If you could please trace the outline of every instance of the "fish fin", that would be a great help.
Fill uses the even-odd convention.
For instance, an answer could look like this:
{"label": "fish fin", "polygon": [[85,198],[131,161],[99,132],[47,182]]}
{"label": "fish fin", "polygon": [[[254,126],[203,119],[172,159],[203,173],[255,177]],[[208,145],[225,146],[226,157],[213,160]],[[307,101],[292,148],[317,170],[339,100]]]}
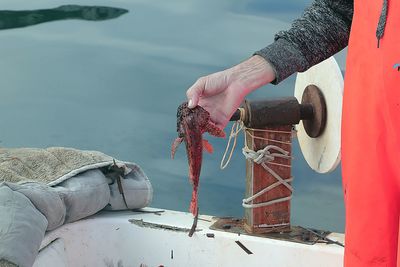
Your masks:
{"label": "fish fin", "polygon": [[212,152],[213,154],[213,147],[207,140],[203,139],[202,142],[203,147],[207,152],[211,154]]}
{"label": "fish fin", "polygon": [[171,150],[171,158],[174,159],[174,157],[176,150],[181,143],[182,143],[183,140],[184,139],[179,137],[175,139],[172,145]]}
{"label": "fish fin", "polygon": [[219,128],[216,124],[210,121],[207,125],[206,130],[209,133],[213,136],[220,137],[224,138],[226,135],[223,129]]}

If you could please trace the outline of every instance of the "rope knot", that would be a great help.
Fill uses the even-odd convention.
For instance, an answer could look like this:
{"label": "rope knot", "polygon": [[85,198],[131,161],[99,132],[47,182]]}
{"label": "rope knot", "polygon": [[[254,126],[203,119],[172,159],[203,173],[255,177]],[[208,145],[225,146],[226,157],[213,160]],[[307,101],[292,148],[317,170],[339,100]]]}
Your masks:
{"label": "rope knot", "polygon": [[[267,145],[267,146],[260,150],[254,151],[250,149],[246,146],[242,149],[242,152],[246,159],[249,159],[258,164],[263,164],[261,163],[267,162],[274,161],[276,156],[277,157],[286,158],[290,158],[289,153],[290,152],[286,151],[279,147],[274,145]],[[277,153],[273,153],[269,150],[275,150],[279,152]]]}

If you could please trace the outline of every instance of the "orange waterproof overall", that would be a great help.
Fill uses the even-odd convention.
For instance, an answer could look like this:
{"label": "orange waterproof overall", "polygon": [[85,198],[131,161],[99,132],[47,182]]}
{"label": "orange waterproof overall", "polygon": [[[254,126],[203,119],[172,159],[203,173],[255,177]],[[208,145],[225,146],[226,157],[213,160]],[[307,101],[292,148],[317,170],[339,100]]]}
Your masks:
{"label": "orange waterproof overall", "polygon": [[388,0],[388,11],[386,27],[378,49],[377,45],[376,30],[382,8],[382,0],[355,0],[355,10],[349,44],[349,49],[345,79],[342,133],[342,156],[343,178],[346,212],[345,267],[372,266],[396,266],[398,245],[400,202],[400,0]]}

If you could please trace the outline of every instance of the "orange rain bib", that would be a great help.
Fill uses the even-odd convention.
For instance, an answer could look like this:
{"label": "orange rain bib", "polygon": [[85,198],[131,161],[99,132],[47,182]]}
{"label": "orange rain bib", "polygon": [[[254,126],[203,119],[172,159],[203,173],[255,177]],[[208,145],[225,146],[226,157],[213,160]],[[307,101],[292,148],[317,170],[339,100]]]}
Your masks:
{"label": "orange rain bib", "polygon": [[376,30],[382,8],[383,0],[355,0],[355,10],[350,38],[345,81],[342,132],[342,165],[346,212],[345,267],[372,266],[396,266],[398,243],[400,203],[400,0],[388,0],[388,14],[384,35],[380,42],[380,48],[377,47]]}

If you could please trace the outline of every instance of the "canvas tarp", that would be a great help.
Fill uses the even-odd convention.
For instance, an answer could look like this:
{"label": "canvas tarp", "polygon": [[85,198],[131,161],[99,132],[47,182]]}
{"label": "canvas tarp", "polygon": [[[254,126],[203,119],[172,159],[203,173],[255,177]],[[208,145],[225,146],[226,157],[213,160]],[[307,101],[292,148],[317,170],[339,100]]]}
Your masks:
{"label": "canvas tarp", "polygon": [[[33,265],[42,240],[46,231],[52,230],[66,223],[72,222],[89,216],[103,209],[113,210],[142,208],[150,204],[152,197],[152,187],[150,181],[138,165],[131,163],[116,161],[111,157],[96,151],[84,151],[67,148],[29,149],[10,149],[0,148],[0,157],[0,185],[0,267],[16,265],[24,267]],[[122,193],[119,187],[123,187]]]}

